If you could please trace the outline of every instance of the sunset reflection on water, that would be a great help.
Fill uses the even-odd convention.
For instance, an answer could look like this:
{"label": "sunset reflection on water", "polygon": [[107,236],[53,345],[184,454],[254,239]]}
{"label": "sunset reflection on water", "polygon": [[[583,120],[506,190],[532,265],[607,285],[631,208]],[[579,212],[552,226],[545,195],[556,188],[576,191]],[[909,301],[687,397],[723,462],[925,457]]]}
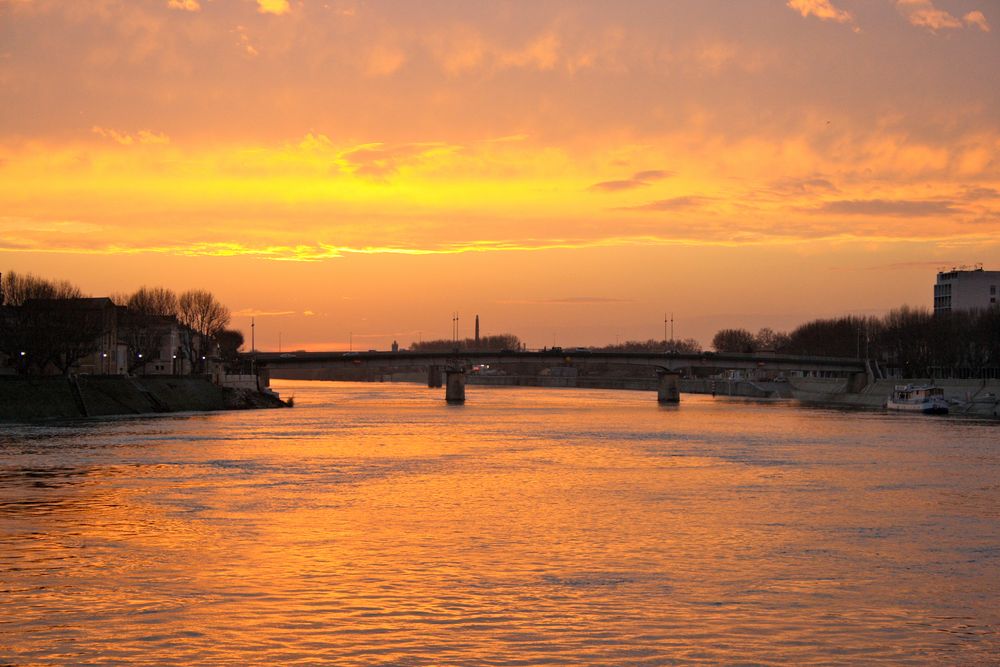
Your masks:
{"label": "sunset reflection on water", "polygon": [[845,663],[989,663],[1000,655],[1000,526],[996,423],[828,411],[685,395],[679,408],[660,408],[651,393],[470,387],[466,406],[446,406],[440,392],[414,385],[277,383],[296,409],[0,428],[0,662],[54,664],[122,661],[155,663],[532,664],[661,664],[668,662]]}

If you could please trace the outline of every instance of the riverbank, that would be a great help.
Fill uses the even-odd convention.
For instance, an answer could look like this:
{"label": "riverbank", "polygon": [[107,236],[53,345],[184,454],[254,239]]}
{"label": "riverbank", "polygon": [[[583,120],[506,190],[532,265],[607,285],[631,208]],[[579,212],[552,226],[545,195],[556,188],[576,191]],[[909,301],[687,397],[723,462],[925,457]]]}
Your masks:
{"label": "riverbank", "polygon": [[205,376],[147,376],[137,377],[115,376],[40,376],[36,377],[0,376],[0,422],[28,421],[194,411],[212,411],[287,407],[276,395],[245,389],[224,388],[214,384]]}
{"label": "riverbank", "polygon": [[1000,417],[1000,380],[959,380],[920,378],[875,380],[858,393],[847,392],[846,379],[793,378],[790,382],[793,398],[805,403],[838,407],[877,409],[883,408],[896,385],[912,384],[917,385],[928,384],[940,387],[944,390],[944,396],[951,406],[951,414],[985,417]]}

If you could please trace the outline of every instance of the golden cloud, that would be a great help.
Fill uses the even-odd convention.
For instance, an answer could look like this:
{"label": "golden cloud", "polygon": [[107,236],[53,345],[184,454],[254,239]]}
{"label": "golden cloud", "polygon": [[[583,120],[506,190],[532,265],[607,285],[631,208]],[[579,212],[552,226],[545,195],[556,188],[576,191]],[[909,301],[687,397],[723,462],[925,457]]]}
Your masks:
{"label": "golden cloud", "polygon": [[976,10],[964,15],[963,19],[967,25],[977,27],[984,32],[990,32],[991,28],[983,12]]}
{"label": "golden cloud", "polygon": [[938,8],[933,4],[933,0],[897,0],[897,6],[904,14],[912,25],[925,28],[933,32],[944,29],[959,29],[963,27],[962,21],[946,11]]}
{"label": "golden cloud", "polygon": [[169,0],[167,5],[170,9],[174,9],[186,11],[196,12],[201,10],[199,0]]}
{"label": "golden cloud", "polygon": [[258,12],[264,14],[282,15],[292,11],[288,0],[256,0],[258,7]]}
{"label": "golden cloud", "polygon": [[128,146],[136,143],[143,144],[167,144],[171,141],[166,134],[149,130],[140,130],[133,136],[125,132],[93,125],[91,132],[121,145]]}
{"label": "golden cloud", "polygon": [[830,0],[788,0],[787,5],[790,8],[800,13],[803,17],[814,16],[822,20],[828,20],[840,23],[852,23],[854,19],[853,15],[848,11],[840,9],[833,5]]}

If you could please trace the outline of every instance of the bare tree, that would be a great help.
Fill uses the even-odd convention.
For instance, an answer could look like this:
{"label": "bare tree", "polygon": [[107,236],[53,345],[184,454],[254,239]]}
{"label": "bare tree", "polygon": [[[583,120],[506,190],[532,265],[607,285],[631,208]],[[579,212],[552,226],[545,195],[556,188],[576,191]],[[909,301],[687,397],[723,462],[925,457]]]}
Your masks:
{"label": "bare tree", "polygon": [[755,351],[755,336],[750,332],[741,328],[735,329],[724,329],[717,332],[713,338],[712,345],[717,352],[726,353],[751,353]]}
{"label": "bare tree", "polygon": [[24,346],[31,363],[42,371],[49,363],[54,366],[66,376],[78,361],[96,352],[101,348],[103,337],[109,332],[113,315],[99,300],[77,300],[31,299],[20,310],[24,330],[30,335]]}
{"label": "bare tree", "polygon": [[595,351],[608,352],[620,352],[657,354],[665,351],[679,353],[697,353],[701,351],[701,346],[695,339],[682,339],[663,340],[651,339],[641,341],[631,340],[599,347],[591,348]]}
{"label": "bare tree", "polygon": [[777,332],[768,327],[763,327],[758,332],[754,340],[754,346],[756,351],[776,351],[781,349],[788,344],[790,338],[788,334],[783,332]]}
{"label": "bare tree", "polygon": [[108,297],[116,306],[123,307],[127,306],[129,299],[131,295],[126,292],[113,292],[108,295]]}
{"label": "bare tree", "polygon": [[441,352],[457,350],[466,351],[487,351],[518,350],[521,346],[520,340],[516,335],[507,333],[481,337],[478,342],[473,337],[457,341],[445,339],[417,342],[411,343],[410,350],[420,352]]}
{"label": "bare tree", "polygon": [[161,347],[165,333],[169,325],[169,319],[139,312],[126,308],[119,307],[118,326],[119,342],[126,346],[127,354],[127,371],[131,373],[142,367],[145,363],[154,360]]}
{"label": "bare tree", "polygon": [[190,290],[180,295],[178,302],[179,309],[177,315],[180,322],[206,338],[211,338],[215,336],[228,326],[230,319],[230,313],[228,308],[216,300],[210,292],[203,290]]}
{"label": "bare tree", "polygon": [[12,271],[3,273],[1,287],[3,294],[3,303],[8,306],[21,306],[29,299],[56,299],[79,298],[84,295],[79,288],[67,281],[51,281],[34,275],[30,273],[23,274]]}
{"label": "bare tree", "polygon": [[142,286],[128,298],[126,304],[129,311],[140,314],[164,317],[173,317],[178,315],[179,309],[179,304],[177,296],[172,290],[161,287],[150,287]]}

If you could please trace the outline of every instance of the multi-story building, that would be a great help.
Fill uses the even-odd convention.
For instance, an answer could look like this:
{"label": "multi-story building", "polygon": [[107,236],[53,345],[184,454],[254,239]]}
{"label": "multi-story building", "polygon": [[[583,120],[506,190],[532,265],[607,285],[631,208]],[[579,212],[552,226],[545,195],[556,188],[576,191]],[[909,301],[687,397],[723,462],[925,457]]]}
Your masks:
{"label": "multi-story building", "polygon": [[187,375],[206,371],[213,354],[203,337],[177,321],[175,317],[132,313],[107,298],[79,298],[57,299],[34,298],[17,307],[0,306],[0,373],[120,375],[124,374]]}
{"label": "multi-story building", "polygon": [[938,273],[934,291],[934,313],[939,314],[965,310],[984,309],[997,306],[1000,293],[1000,271],[986,271],[980,268],[970,270],[958,269]]}

